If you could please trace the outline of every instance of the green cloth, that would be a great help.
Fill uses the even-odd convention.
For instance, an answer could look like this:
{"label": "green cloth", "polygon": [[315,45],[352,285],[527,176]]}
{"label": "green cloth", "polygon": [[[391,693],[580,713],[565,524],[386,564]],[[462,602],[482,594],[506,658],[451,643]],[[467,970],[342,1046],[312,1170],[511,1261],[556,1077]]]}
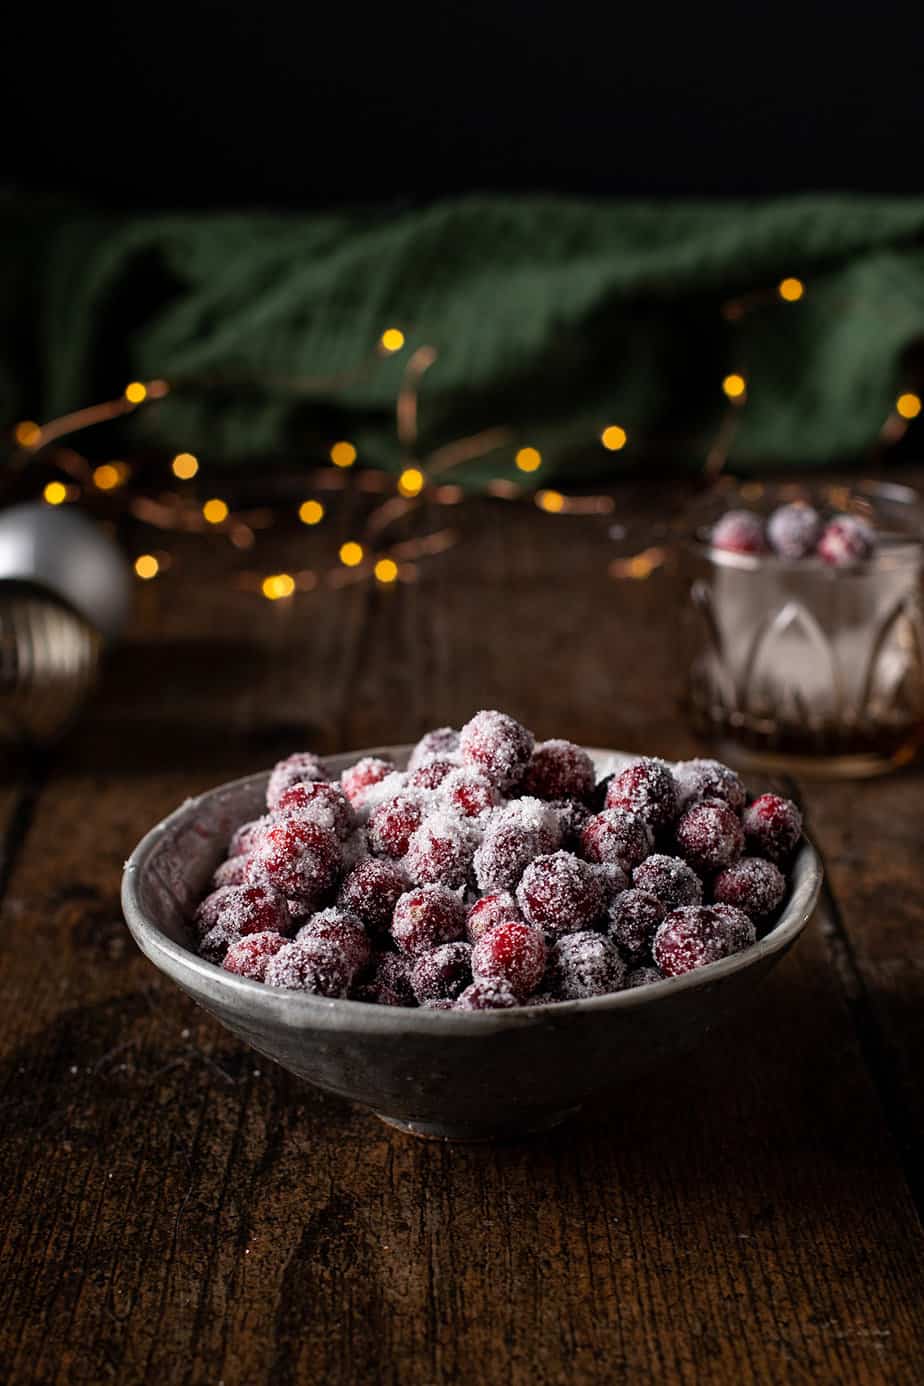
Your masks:
{"label": "green cloth", "polygon": [[[351,437],[369,462],[396,467],[393,407],[408,351],[427,343],[440,352],[421,389],[421,444],[426,450],[467,432],[501,425],[510,428],[512,443],[460,472],[468,484],[511,473],[514,448],[528,442],[543,451],[542,477],[599,478],[635,460],[700,466],[726,406],[720,381],[737,369],[750,385],[730,455],[737,469],[855,461],[872,445],[902,385],[902,354],[924,331],[924,200],[818,196],[766,203],[633,203],[475,197],[422,209],[381,213],[175,215],[125,218],[0,211],[0,309],[6,330],[0,382],[6,416],[46,417],[107,396],[132,377],[164,376],[177,385],[169,400],[134,415],[135,438],[229,462],[285,455],[315,460],[326,438]],[[406,331],[408,347],[383,362],[372,355],[379,333],[392,324]],[[631,443],[616,461],[596,440],[609,422],[625,427]],[[772,291],[789,274],[805,281],[804,299],[786,305]],[[756,305],[737,323],[722,317],[723,302],[753,293]]]}

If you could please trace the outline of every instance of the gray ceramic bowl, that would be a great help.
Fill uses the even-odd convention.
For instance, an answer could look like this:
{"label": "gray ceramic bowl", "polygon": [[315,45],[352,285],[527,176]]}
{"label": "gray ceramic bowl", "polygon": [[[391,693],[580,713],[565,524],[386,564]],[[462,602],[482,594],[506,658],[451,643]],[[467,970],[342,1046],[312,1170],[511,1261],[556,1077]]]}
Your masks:
{"label": "gray ceramic bowl", "polygon": [[[489,1139],[547,1130],[643,1070],[689,1047],[741,1003],[798,938],[815,906],[823,874],[815,850],[806,842],[796,858],[788,902],[773,929],[750,950],[676,979],[612,995],[542,1007],[473,1013],[394,1008],[276,989],[230,974],[194,955],[187,921],[224,851],[232,829],[263,811],[266,772],[224,785],[184,804],[143,838],[125,866],[122,899],[127,924],[143,953],[247,1045],[316,1086],[368,1107],[386,1121],[412,1134],[449,1139]],[[329,758],[336,773],[365,754],[387,755],[403,766],[410,747],[392,747]],[[617,753],[590,750],[600,775],[633,759]]]}

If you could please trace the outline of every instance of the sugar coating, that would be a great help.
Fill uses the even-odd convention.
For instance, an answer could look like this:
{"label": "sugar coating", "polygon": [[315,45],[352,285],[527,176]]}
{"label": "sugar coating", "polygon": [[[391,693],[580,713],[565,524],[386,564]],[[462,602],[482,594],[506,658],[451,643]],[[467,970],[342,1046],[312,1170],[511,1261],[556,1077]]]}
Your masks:
{"label": "sugar coating", "polygon": [[226,886],[243,884],[246,879],[249,866],[249,857],[242,854],[237,856],[230,856],[216,868],[211,881],[212,890],[215,891]]}
{"label": "sugar coating", "polygon": [[412,880],[418,883],[437,883],[451,887],[463,886],[467,880],[479,838],[478,832],[472,820],[439,806],[430,812],[411,836],[403,863],[405,869]]}
{"label": "sugar coating", "polygon": [[606,937],[591,931],[582,931],[569,934],[557,940],[551,950],[548,965],[548,981],[553,994],[560,1000],[576,1000],[616,992],[622,987],[625,977],[625,965],[615,947]]}
{"label": "sugar coating", "polygon": [[672,770],[677,787],[678,807],[681,812],[706,799],[719,799],[725,801],[737,814],[742,812],[746,802],[746,795],[743,783],[734,771],[720,762],[706,757],[676,763]]}
{"label": "sugar coating", "polygon": [[629,888],[631,882],[630,877],[626,869],[614,862],[604,862],[600,863],[592,863],[592,868],[601,886],[604,910],[619,893]]}
{"label": "sugar coating", "polygon": [[665,908],[659,899],[643,890],[630,889],[618,894],[608,906],[609,934],[612,941],[631,957],[637,957],[649,953],[657,929],[665,916]]}
{"label": "sugar coating", "polygon": [[412,835],[419,827],[428,808],[428,795],[422,791],[406,788],[376,806],[370,813],[366,827],[368,845],[373,854],[395,858],[401,858],[407,853]]}
{"label": "sugar coating", "polygon": [[632,969],[627,972],[624,985],[626,989],[633,989],[662,981],[663,977],[656,967],[643,965]]}
{"label": "sugar coating", "polygon": [[409,889],[411,883],[401,864],[392,861],[366,858],[353,867],[342,881],[337,903],[358,916],[372,933],[381,933],[389,930],[397,900]]}
{"label": "sugar coating", "polygon": [[689,865],[681,859],[663,854],[654,854],[633,870],[633,883],[636,888],[656,897],[668,911],[684,906],[699,905],[703,898],[703,887],[700,879]]}
{"label": "sugar coating", "polygon": [[717,902],[732,905],[742,910],[754,919],[764,919],[773,913],[782,901],[786,886],[785,878],[775,864],[760,857],[747,856],[741,858],[718,875],[713,884],[713,899]]}
{"label": "sugar coating", "polygon": [[454,1003],[453,1009],[467,1011],[476,1011],[514,1008],[521,1004],[507,983],[500,979],[491,978],[473,982],[457,999]]}
{"label": "sugar coating", "polygon": [[408,761],[408,771],[414,771],[427,759],[434,756],[451,757],[457,752],[459,744],[459,731],[450,727],[442,727],[427,732],[413,748]]}
{"label": "sugar coating", "polygon": [[766,551],[763,522],[760,516],[753,512],[743,509],[735,509],[726,512],[717,522],[712,530],[711,541],[713,547],[722,550],[746,554],[760,554]]}
{"label": "sugar coating", "polygon": [[605,807],[626,809],[640,816],[655,831],[670,826],[677,814],[677,788],[670,766],[660,758],[642,758],[615,776],[608,786]]}
{"label": "sugar coating", "polygon": [[541,981],[545,971],[547,951],[543,936],[525,922],[513,920],[499,923],[482,933],[472,950],[471,965],[475,980],[482,981],[499,979],[507,983],[516,996],[522,999],[534,991]]}
{"label": "sugar coating", "polygon": [[339,998],[347,996],[352,974],[349,965],[333,946],[320,940],[309,940],[290,942],[268,961],[264,980],[267,985],[279,988],[299,990],[330,998]]}
{"label": "sugar coating", "polygon": [[545,800],[577,799],[586,800],[591,796],[595,787],[595,771],[592,759],[585,750],[574,743],[563,739],[553,739],[538,744],[534,749],[520,787],[524,793]]}
{"label": "sugar coating", "polygon": [[808,557],[814,550],[821,531],[821,521],[817,511],[811,505],[797,502],[777,507],[770,516],[767,525],[767,534],[771,547],[779,556],[795,560]]}
{"label": "sugar coating", "polygon": [[283,893],[268,883],[228,885],[206,897],[199,906],[195,918],[197,928],[202,935],[221,925],[229,937],[271,930],[281,934],[288,933],[290,920],[286,898]]}
{"label": "sugar coating", "polygon": [[280,795],[276,813],[294,815],[316,823],[335,832],[341,840],[347,840],[357,827],[357,818],[352,806],[340,786],[324,781],[293,784]]}
{"label": "sugar coating", "polygon": [[334,832],[313,822],[293,815],[277,818],[258,838],[248,871],[251,880],[266,880],[290,898],[299,899],[313,905],[319,902],[335,882],[342,864],[340,844]]}
{"label": "sugar coating", "polygon": [[817,554],[828,565],[834,567],[845,567],[870,559],[876,547],[876,536],[874,530],[863,520],[850,514],[840,514],[831,519],[825,527],[818,542]]}
{"label": "sugar coating", "polygon": [[327,942],[336,948],[350,968],[352,976],[369,964],[373,952],[371,942],[360,918],[354,913],[336,905],[315,913],[302,925],[296,937],[296,942],[303,943],[313,939]]}
{"label": "sugar coating", "polygon": [[348,798],[355,806],[364,799],[367,791],[391,774],[395,772],[396,768],[393,762],[377,757],[364,757],[342,772],[340,782],[343,789]]}
{"label": "sugar coating", "polygon": [[499,790],[483,772],[472,766],[460,766],[452,769],[439,786],[439,797],[446,809],[466,817],[484,819],[495,808],[502,804],[503,800]]}
{"label": "sugar coating", "polygon": [[239,941],[240,935],[223,923],[219,922],[206,932],[199,942],[198,947],[199,955],[205,960],[214,964],[221,965],[230,947]]}
{"label": "sugar coating", "polygon": [[414,959],[410,974],[411,987],[419,1004],[431,1004],[437,1002],[452,1002],[472,983],[472,949],[468,943],[460,941],[441,945],[420,955]]}
{"label": "sugar coating", "polygon": [[581,850],[581,834],[592,813],[587,803],[577,799],[558,799],[548,801],[556,813],[559,824],[561,846],[569,850],[577,851]]}
{"label": "sugar coating", "polygon": [[437,756],[425,758],[413,771],[408,772],[408,785],[412,788],[431,790],[437,789],[451,772],[458,767],[459,761]]}
{"label": "sugar coating", "polygon": [[425,883],[403,894],[395,905],[391,931],[394,941],[402,952],[415,956],[446,943],[461,940],[465,929],[465,908],[457,895],[443,884]]}
{"label": "sugar coating", "polygon": [[525,797],[514,801],[490,815],[485,826],[483,839],[474,856],[474,870],[479,889],[484,892],[507,891],[515,890],[526,867],[536,856],[554,851],[559,846],[561,831],[558,816],[552,807],[533,797]]}
{"label": "sugar coating", "polygon": [[585,930],[601,915],[603,907],[603,891],[598,878],[591,865],[570,853],[561,851],[536,858],[525,870],[515,895],[525,919],[535,927],[555,936]]}
{"label": "sugar coating", "polygon": [[727,957],[753,944],[756,940],[756,931],[751,920],[740,911],[729,907],[686,906],[669,913],[656,932],[652,950],[655,963],[664,976],[677,976]]}
{"label": "sugar coating", "polygon": [[476,765],[502,790],[512,789],[522,780],[533,750],[534,740],[531,733],[512,717],[496,710],[484,710],[477,713],[460,731],[459,748],[464,762]]}
{"label": "sugar coating", "polygon": [[287,945],[287,940],[278,933],[269,931],[251,934],[238,940],[229,946],[221,965],[229,972],[258,981],[264,981],[267,967],[271,958]]}
{"label": "sugar coating", "polygon": [[231,858],[241,855],[249,855],[252,851],[258,836],[273,820],[271,815],[265,815],[260,818],[243,823],[233,833],[229,843],[227,855]]}
{"label": "sugar coating", "polygon": [[514,896],[509,892],[503,891],[484,896],[476,900],[469,908],[466,918],[466,935],[472,943],[476,943],[483,934],[496,925],[505,922],[522,921],[522,916]]}
{"label": "sugar coating", "polygon": [[297,783],[325,780],[330,778],[327,768],[322,760],[312,752],[300,752],[293,754],[277,763],[270,775],[267,786],[266,799],[267,807],[271,810],[276,808],[283,793]]}
{"label": "sugar coating", "polygon": [[687,809],[676,825],[676,840],[687,862],[699,873],[718,872],[741,856],[744,841],[744,831],[740,820],[728,804],[720,800],[706,800]]}
{"label": "sugar coating", "polygon": [[745,811],[743,821],[744,830],[749,853],[762,856],[778,864],[785,862],[790,858],[800,838],[802,830],[802,815],[797,805],[790,800],[771,794],[765,794],[756,799]]}
{"label": "sugar coating", "polygon": [[381,952],[375,955],[371,967],[353,993],[355,999],[382,1005],[411,1008],[417,1005],[411,984],[409,973],[410,960],[395,952]]}
{"label": "sugar coating", "polygon": [[585,825],[581,837],[581,844],[584,855],[588,860],[601,863],[610,862],[629,871],[650,855],[654,845],[654,838],[651,828],[641,815],[623,807],[610,807],[591,817]]}

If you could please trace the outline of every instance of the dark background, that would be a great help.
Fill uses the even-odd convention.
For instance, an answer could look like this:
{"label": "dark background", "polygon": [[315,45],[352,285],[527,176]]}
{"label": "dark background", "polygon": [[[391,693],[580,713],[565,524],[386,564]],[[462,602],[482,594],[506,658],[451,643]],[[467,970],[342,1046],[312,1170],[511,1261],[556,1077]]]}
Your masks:
{"label": "dark background", "polygon": [[920,19],[905,5],[750,5],[677,11],[655,5],[633,10],[538,0],[436,0],[431,6],[248,4],[193,0],[179,9],[106,2],[87,7],[19,6],[8,31],[8,185],[21,192],[64,192],[85,204],[108,206],[315,206],[333,203],[408,202],[472,190],[542,190],[624,195],[756,194],[829,189],[918,193],[922,182]]}

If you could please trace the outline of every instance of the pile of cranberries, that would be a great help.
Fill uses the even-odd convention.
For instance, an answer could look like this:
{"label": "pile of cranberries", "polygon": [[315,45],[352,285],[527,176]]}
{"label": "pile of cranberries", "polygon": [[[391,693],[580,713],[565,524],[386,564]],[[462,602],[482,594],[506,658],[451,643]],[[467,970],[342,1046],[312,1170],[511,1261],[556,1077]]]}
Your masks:
{"label": "pile of cranberries", "polygon": [[849,567],[870,559],[876,549],[876,534],[872,527],[860,517],[850,514],[834,514],[825,519],[813,506],[803,502],[796,502],[777,507],[767,519],[748,509],[728,510],[711,529],[710,541],[713,548],[735,553],[754,555],[774,554],[785,559],[796,560],[814,557],[833,568]]}
{"label": "pile of cranberries", "polygon": [[671,764],[645,757],[598,784],[589,754],[564,739],[536,744],[529,730],[501,711],[479,711],[459,732],[446,728],[430,732],[416,746],[404,771],[385,759],[365,757],[332,781],[322,760],[308,752],[278,763],[268,781],[266,816],[238,827],[192,922],[201,956],[233,973],[273,986],[394,1006],[480,1011],[595,997],[680,975],[749,947],[780,907],[787,885],[785,872],[801,836],[801,815],[794,803],[768,793],[749,803],[739,776],[713,759]]}

